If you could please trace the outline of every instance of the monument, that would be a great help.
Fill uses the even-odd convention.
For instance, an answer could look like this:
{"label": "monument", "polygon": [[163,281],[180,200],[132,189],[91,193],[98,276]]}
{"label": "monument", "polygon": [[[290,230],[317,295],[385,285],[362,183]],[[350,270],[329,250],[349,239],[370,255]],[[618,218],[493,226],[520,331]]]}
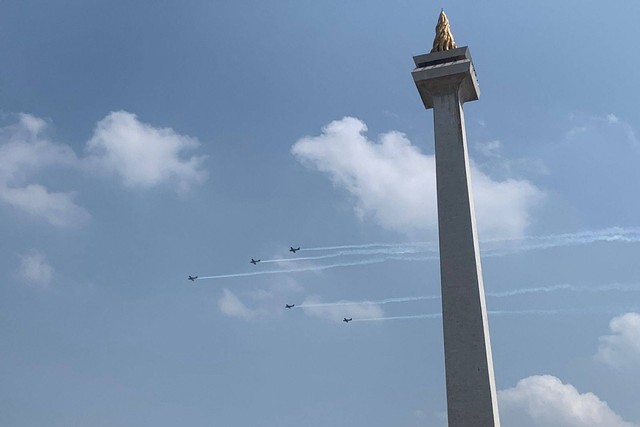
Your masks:
{"label": "monument", "polygon": [[464,102],[477,100],[480,93],[474,67],[468,47],[456,47],[446,14],[441,11],[436,29],[436,35],[431,53],[414,57],[416,68],[411,72],[425,108],[434,110],[434,125],[441,282],[448,421],[449,427],[500,427],[499,420],[492,357],[477,236],[463,108]]}

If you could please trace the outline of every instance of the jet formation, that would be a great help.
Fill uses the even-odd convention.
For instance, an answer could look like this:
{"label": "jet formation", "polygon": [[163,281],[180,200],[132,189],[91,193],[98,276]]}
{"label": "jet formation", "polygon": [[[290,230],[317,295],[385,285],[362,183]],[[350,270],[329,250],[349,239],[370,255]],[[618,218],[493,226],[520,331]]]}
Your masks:
{"label": "jet formation", "polygon": [[[301,247],[294,248],[293,246],[290,246],[289,251],[293,253],[294,254],[299,251]],[[261,262],[261,259],[257,259],[251,258],[251,259],[250,263],[254,265],[254,266]],[[198,279],[198,275],[194,276],[189,275],[187,280],[194,282]],[[285,304],[285,309],[290,309],[295,307],[295,304]],[[354,319],[345,317],[342,322],[348,323],[350,322]]]}

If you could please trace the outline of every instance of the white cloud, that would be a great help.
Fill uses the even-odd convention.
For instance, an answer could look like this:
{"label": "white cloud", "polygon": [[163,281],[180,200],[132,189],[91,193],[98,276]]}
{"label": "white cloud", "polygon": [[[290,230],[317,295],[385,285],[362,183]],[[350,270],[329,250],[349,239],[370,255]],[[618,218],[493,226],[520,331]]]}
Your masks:
{"label": "white cloud", "polygon": [[608,404],[592,393],[581,393],[573,386],[569,384],[564,384],[556,377],[549,375],[529,377],[519,381],[516,386],[499,392],[499,404],[501,421],[503,425],[507,425],[523,427],[638,427],[637,424],[625,421],[610,408]]}
{"label": "white cloud", "polygon": [[621,120],[615,115],[610,113],[606,115],[606,119],[609,124],[615,124],[619,122]]}
{"label": "white cloud", "polygon": [[46,166],[59,165],[72,165],[76,163],[77,159],[73,151],[67,146],[53,144],[46,134],[49,127],[45,121],[36,117],[26,114],[19,114],[17,123],[0,128],[0,182],[7,183],[21,183],[32,173]]}
{"label": "white cloud", "polygon": [[218,308],[226,316],[238,318],[246,320],[256,318],[279,317],[287,314],[288,310],[285,310],[284,303],[295,303],[297,299],[293,296],[302,291],[303,287],[290,277],[283,277],[268,284],[264,283],[258,288],[243,291],[236,294],[225,288],[222,295],[218,301]]}
{"label": "white cloud", "polygon": [[51,193],[44,186],[36,184],[31,184],[21,188],[4,188],[0,187],[0,196],[7,203],[26,212],[32,216],[44,218],[51,224],[57,226],[63,226],[78,225],[84,223],[89,218],[89,214],[81,207],[74,203],[72,193]]}
{"label": "white cloud", "polygon": [[51,265],[47,261],[45,256],[41,253],[37,251],[32,251],[31,253],[20,256],[20,267],[18,271],[18,277],[30,286],[42,289],[48,288],[52,280],[54,271]]}
{"label": "white cloud", "polygon": [[597,360],[605,364],[618,368],[640,367],[640,314],[631,312],[614,318],[609,322],[610,335],[601,336],[598,350],[594,357]]}
{"label": "white cloud", "polygon": [[584,126],[573,126],[566,134],[567,138],[572,138],[584,133],[588,131],[589,129],[588,127]]}
{"label": "white cloud", "polygon": [[[344,317],[351,317],[355,319],[367,319],[383,317],[384,313],[383,309],[378,305],[374,304],[358,304],[340,305],[349,301],[339,301],[334,305],[322,305],[315,307],[303,307],[305,314],[335,323],[341,323]],[[301,306],[307,305],[322,304],[321,299],[317,296],[312,296],[307,298],[302,302]]]}
{"label": "white cloud", "polygon": [[476,143],[476,147],[481,154],[487,157],[495,157],[499,156],[502,148],[502,144],[499,140],[495,140],[482,143]]}
{"label": "white cloud", "polygon": [[221,297],[218,302],[218,307],[222,313],[230,317],[245,319],[249,319],[254,317],[260,313],[249,308],[232,292],[225,288]]}
{"label": "white cloud", "polygon": [[472,165],[472,185],[474,196],[479,232],[484,237],[518,237],[524,234],[531,221],[530,211],[544,198],[544,193],[532,184],[525,180],[507,179],[503,181],[495,181]]}
{"label": "white cloud", "polygon": [[111,113],[98,123],[92,137],[85,145],[89,156],[79,159],[70,146],[53,143],[47,134],[50,127],[44,120],[28,114],[19,114],[16,123],[0,128],[0,201],[57,226],[79,225],[91,217],[85,209],[75,203],[75,192],[53,192],[40,183],[33,182],[45,168],[76,168],[91,172],[101,170],[116,174],[128,187],[147,188],[163,184],[174,185],[180,191],[189,189],[191,185],[205,181],[207,174],[200,168],[205,156],[182,159],[181,152],[200,146],[196,139],[181,135],[171,129],[157,128],[139,121],[134,114],[122,111]]}
{"label": "white cloud", "polygon": [[282,300],[289,298],[294,294],[302,291],[303,287],[296,281],[289,277],[285,277],[272,281],[269,286],[260,286],[262,287],[243,293],[255,302],[258,302],[262,304],[264,309],[271,308],[275,308],[281,311],[282,305]]}
{"label": "white cloud", "polygon": [[29,179],[45,167],[60,166],[67,167],[77,165],[78,160],[73,151],[67,146],[53,144],[46,135],[47,123],[43,120],[27,114],[20,114],[17,123],[0,129],[0,200],[31,215],[45,220],[54,225],[63,226],[79,224],[87,220],[90,216],[86,211],[75,203],[73,193],[65,192],[51,192],[41,184],[28,183]]}
{"label": "white cloud", "polygon": [[[355,118],[345,117],[324,127],[321,136],[301,138],[292,146],[292,152],[304,164],[329,174],[335,185],[344,188],[357,198],[356,211],[361,218],[371,216],[384,227],[407,233],[419,230],[435,231],[437,224],[435,171],[435,157],[423,154],[400,132],[391,132],[381,135],[379,144],[369,141],[365,135],[367,128],[363,122]],[[473,188],[480,232],[485,237],[509,237],[522,235],[530,222],[530,211],[544,196],[543,192],[527,181],[511,179],[497,182],[472,165]]]}
{"label": "white cloud", "polygon": [[166,183],[177,186],[179,190],[188,190],[193,184],[203,182],[208,175],[200,168],[205,156],[182,157],[182,152],[199,147],[199,143],[196,139],[176,133],[172,128],[157,128],[139,121],[135,115],[124,111],[111,113],[98,123],[91,138],[87,143],[87,148],[89,165],[95,166],[119,176],[126,186],[134,188],[147,188]]}

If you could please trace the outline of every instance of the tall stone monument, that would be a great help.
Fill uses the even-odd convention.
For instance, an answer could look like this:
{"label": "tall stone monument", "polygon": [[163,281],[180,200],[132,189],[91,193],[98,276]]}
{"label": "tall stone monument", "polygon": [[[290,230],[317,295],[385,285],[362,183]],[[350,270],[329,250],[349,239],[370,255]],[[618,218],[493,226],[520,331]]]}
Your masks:
{"label": "tall stone monument", "polygon": [[447,398],[448,422],[449,427],[500,427],[491,349],[473,202],[463,108],[464,102],[477,100],[480,93],[474,67],[468,47],[457,47],[450,30],[447,16],[441,11],[436,29],[436,35],[431,53],[414,57],[416,67],[412,75],[425,107],[434,110],[434,124],[441,281]]}

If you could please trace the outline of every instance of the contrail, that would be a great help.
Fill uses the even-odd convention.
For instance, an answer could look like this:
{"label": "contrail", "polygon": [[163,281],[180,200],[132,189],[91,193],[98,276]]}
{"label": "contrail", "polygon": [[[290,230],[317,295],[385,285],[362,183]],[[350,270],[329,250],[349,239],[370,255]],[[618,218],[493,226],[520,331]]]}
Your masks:
{"label": "contrail", "polygon": [[566,284],[561,284],[552,286],[517,289],[509,291],[497,292],[492,292],[486,293],[487,296],[494,297],[504,297],[520,295],[532,293],[548,292],[552,292],[562,290],[583,291],[584,289],[572,285]]}
{"label": "contrail", "polygon": [[489,249],[483,252],[483,257],[497,257],[514,254],[527,251],[542,249],[546,249],[558,247],[576,246],[600,242],[616,242],[635,243],[640,242],[640,235],[632,233],[623,234],[617,233],[593,233],[589,234],[583,233],[584,234],[557,238],[558,237],[549,237],[534,239],[540,242],[528,243],[519,246],[502,249]]}
{"label": "contrail", "polygon": [[[537,236],[526,236],[511,238],[487,239],[481,239],[480,243],[501,243],[534,240],[553,240],[584,239],[593,241],[602,240],[607,240],[607,236],[611,236],[612,240],[624,240],[624,234],[636,234],[640,235],[640,227],[621,227],[615,226],[597,230],[590,230],[578,232],[553,234]],[[420,246],[427,246],[437,251],[437,242],[434,241],[430,242],[381,243],[357,244],[304,248],[300,251],[321,251],[358,249],[379,248],[404,248]],[[640,236],[636,236],[627,241],[636,241],[640,240]]]}
{"label": "contrail", "polygon": [[317,256],[304,257],[292,258],[288,258],[268,260],[263,260],[259,263],[265,264],[266,263],[282,263],[287,262],[302,261],[319,260],[333,258],[345,255],[341,252],[337,253],[332,254]]}
{"label": "contrail", "polygon": [[527,310],[491,310],[487,311],[488,315],[538,315],[561,314],[589,314],[598,311],[589,311],[581,309],[531,309]]}
{"label": "contrail", "polygon": [[[359,248],[352,250],[346,250],[333,254],[322,255],[317,257],[303,257],[261,261],[265,263],[288,262],[304,260],[316,260],[334,258],[342,256],[373,255],[379,255],[374,258],[357,261],[290,269],[268,270],[262,270],[254,272],[207,276],[200,277],[196,280],[230,278],[256,276],[266,274],[277,274],[325,270],[339,267],[358,266],[379,263],[392,260],[403,261],[420,261],[437,260],[439,256],[404,256],[428,252],[433,252],[437,254],[437,249],[425,246],[421,249],[419,245],[428,245],[428,243],[417,243],[415,244],[388,244],[348,245],[340,246],[347,248]],[[508,248],[500,249],[495,248],[483,250],[481,254],[483,258],[498,257],[529,251],[557,247],[575,246],[599,242],[625,242],[636,243],[640,242],[640,228],[627,228],[613,227],[601,230],[541,236],[532,236],[516,239],[495,240],[490,242],[529,241],[534,241],[530,243]],[[306,250],[329,250],[325,248],[339,248],[338,247],[310,248]],[[376,246],[380,247],[377,249],[365,249]]]}
{"label": "contrail", "polygon": [[361,301],[343,301],[324,303],[304,303],[299,305],[295,305],[295,308],[313,308],[335,306],[369,305],[382,305],[392,303],[396,303],[416,301],[425,300],[436,300],[440,299],[440,296],[434,295],[432,296],[402,297],[398,298],[390,298],[381,300],[373,301],[369,300]]}
{"label": "contrail", "polygon": [[[528,243],[513,247],[501,249],[493,248],[480,251],[482,258],[489,258],[506,256],[518,253],[542,249],[546,249],[558,247],[577,246],[589,244],[597,242],[615,242],[636,243],[640,243],[640,235],[634,235],[635,231],[625,235],[618,233],[613,234],[590,232],[579,233],[579,235],[563,235],[571,237],[554,238],[554,236],[546,236],[527,238],[524,240],[539,240],[542,242],[536,243]],[[438,256],[419,257],[395,256],[386,257],[390,260],[421,261],[438,259]]]}
{"label": "contrail", "polygon": [[552,234],[535,236],[527,236],[510,238],[490,239],[481,239],[481,243],[507,242],[511,241],[532,240],[546,240],[555,239],[555,240],[591,238],[599,239],[605,236],[614,236],[628,234],[640,234],[640,227],[621,227],[615,226],[597,230],[589,230],[577,232]]}
{"label": "contrail", "polygon": [[[287,269],[273,270],[262,270],[253,272],[206,276],[197,277],[197,280],[232,278],[256,276],[270,274],[277,274],[303,272],[318,271],[342,267],[357,266],[374,264],[392,260],[405,260],[405,258],[398,256],[385,256],[376,258],[360,260],[360,261],[338,263],[326,265],[308,266],[309,267]],[[439,259],[436,257],[421,257],[420,260],[434,260]]]}
{"label": "contrail", "polygon": [[406,243],[380,243],[358,244],[331,246],[319,247],[303,248],[299,251],[321,251],[340,250],[361,249],[378,248],[376,247],[385,248],[405,248],[411,246],[424,246],[435,245],[435,242],[410,242]]}
{"label": "contrail", "polygon": [[611,291],[632,292],[640,292],[640,284],[623,284],[616,283],[612,284],[600,285],[591,287],[583,286],[579,286],[568,284],[562,284],[544,287],[539,287],[519,289],[508,291],[487,293],[486,296],[497,297],[504,297],[513,296],[531,293],[550,292],[564,290],[581,293],[595,293]]}
{"label": "contrail", "polygon": [[432,313],[430,314],[413,315],[403,316],[393,316],[385,317],[373,318],[353,319],[352,322],[368,322],[377,321],[398,320],[421,319],[432,319],[441,317],[441,313]]}
{"label": "contrail", "polygon": [[384,262],[386,258],[379,258],[375,259],[371,259],[345,263],[341,263],[319,266],[311,266],[302,268],[274,270],[263,270],[254,272],[207,276],[198,277],[196,280],[231,278],[255,276],[269,274],[277,274],[299,272],[316,271],[346,266],[350,266],[365,265]]}
{"label": "contrail", "polygon": [[[528,236],[510,239],[496,239],[484,241],[486,243],[498,243],[536,241],[541,243],[526,243],[520,246],[502,249],[496,248],[484,250],[482,256],[487,257],[497,257],[531,250],[565,246],[573,246],[592,243],[599,241],[614,242],[640,242],[640,229],[634,228],[627,228],[614,227],[601,230],[538,236]],[[414,243],[383,244],[377,243],[362,245],[347,245],[328,247],[308,248],[307,251],[321,251],[339,249],[351,249],[349,250],[341,250],[336,253],[318,256],[278,259],[261,261],[265,263],[284,262],[291,262],[309,260],[318,260],[346,256],[369,255],[382,255],[401,256],[405,254],[416,254],[429,252],[438,253],[438,248],[434,242],[418,242]],[[433,257],[403,257],[404,260],[413,261],[433,260]],[[391,260],[400,258],[387,258]]]}
{"label": "contrail", "polygon": [[[564,290],[580,293],[593,293],[613,291],[630,292],[640,292],[640,284],[616,284],[618,283],[589,287],[582,287],[569,284],[562,284],[550,286],[519,289],[508,291],[486,293],[487,297],[500,298],[535,293],[546,293]],[[400,303],[427,300],[439,300],[441,295],[429,295],[425,296],[417,296],[390,298],[379,300],[347,301],[343,301],[320,303],[303,303],[299,305],[295,305],[295,308],[315,308],[337,306],[372,305],[383,305],[393,303]]]}
{"label": "contrail", "polygon": [[[529,310],[493,310],[487,311],[487,314],[492,316],[509,315],[541,315],[564,314],[591,314],[593,311],[574,309],[531,309]],[[376,321],[399,320],[428,319],[433,319],[442,317],[441,313],[432,313],[428,314],[413,315],[401,316],[394,316],[374,318],[353,319],[352,322],[372,322]]]}
{"label": "contrail", "polygon": [[406,247],[404,248],[398,247],[393,249],[386,248],[342,251],[330,254],[315,256],[287,258],[267,260],[263,260],[259,263],[279,263],[292,262],[316,260],[328,259],[345,256],[380,255],[391,255],[400,256],[404,254],[412,254],[430,252],[437,252],[437,249],[421,249]]}

